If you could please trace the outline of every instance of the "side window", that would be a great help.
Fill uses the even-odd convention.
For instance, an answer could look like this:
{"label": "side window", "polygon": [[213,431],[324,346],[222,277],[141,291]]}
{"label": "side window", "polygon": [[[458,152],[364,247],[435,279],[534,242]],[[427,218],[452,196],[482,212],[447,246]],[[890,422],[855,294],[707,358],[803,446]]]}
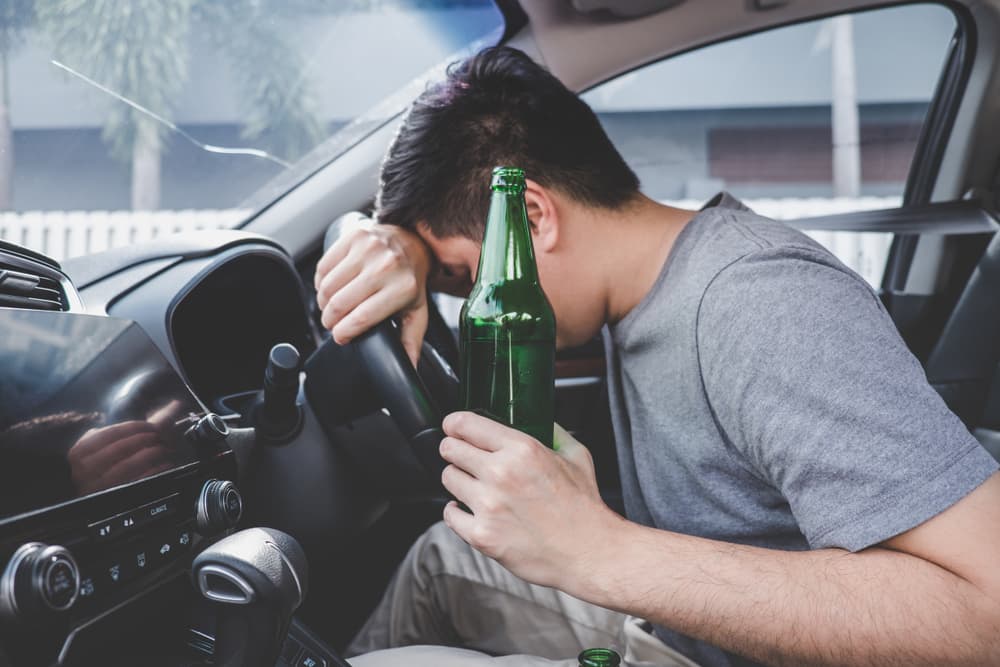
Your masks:
{"label": "side window", "polygon": [[[637,69],[592,89],[582,96],[599,116],[610,137],[639,176],[646,195],[685,208],[697,208],[720,190],[727,190],[764,216],[785,219],[899,206],[926,110],[933,94],[956,23],[953,14],[942,6],[923,4],[869,11],[784,27],[713,45]],[[812,235],[875,286],[880,283],[892,235],[886,233],[817,232]]]}

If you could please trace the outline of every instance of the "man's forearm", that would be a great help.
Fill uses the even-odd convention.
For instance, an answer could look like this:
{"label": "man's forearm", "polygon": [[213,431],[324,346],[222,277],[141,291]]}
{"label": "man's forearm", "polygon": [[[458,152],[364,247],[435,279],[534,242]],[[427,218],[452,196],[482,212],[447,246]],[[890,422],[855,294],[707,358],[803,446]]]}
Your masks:
{"label": "man's forearm", "polygon": [[935,565],[911,555],[875,548],[855,554],[833,549],[802,552],[786,552],[730,544],[651,529],[622,521],[610,549],[594,555],[592,562],[580,564],[588,569],[586,576],[567,575],[565,591],[583,599],[644,618],[721,647],[774,665],[1000,665],[1000,605],[967,581]]}

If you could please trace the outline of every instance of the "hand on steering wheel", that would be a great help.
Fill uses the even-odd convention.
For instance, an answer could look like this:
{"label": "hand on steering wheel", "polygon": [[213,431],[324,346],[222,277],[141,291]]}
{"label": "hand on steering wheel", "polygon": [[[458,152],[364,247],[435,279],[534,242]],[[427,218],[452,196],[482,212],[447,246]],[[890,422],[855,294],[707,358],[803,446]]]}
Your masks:
{"label": "hand on steering wheel", "polygon": [[[426,296],[426,281],[430,263],[430,253],[418,236],[400,228],[374,224],[359,213],[348,213],[334,221],[327,232],[325,244],[328,248],[317,266],[315,284],[324,327],[330,328],[337,344],[349,343],[354,347],[370,379],[380,404],[386,409],[411,444],[418,459],[437,482],[445,464],[438,451],[442,437],[441,424],[445,409],[455,408],[458,380],[448,363],[432,348],[422,341],[427,330],[430,306]],[[432,395],[421,375],[428,379],[436,395]],[[394,313],[401,322],[397,327],[390,318]]]}
{"label": "hand on steering wheel", "polygon": [[314,282],[323,325],[338,344],[346,344],[388,317],[395,316],[400,323],[399,338],[413,366],[417,366],[424,336],[428,328],[427,278],[431,263],[430,251],[416,234],[396,226],[378,224],[359,213],[353,212],[342,216],[332,223],[325,239],[326,251],[317,265]]}

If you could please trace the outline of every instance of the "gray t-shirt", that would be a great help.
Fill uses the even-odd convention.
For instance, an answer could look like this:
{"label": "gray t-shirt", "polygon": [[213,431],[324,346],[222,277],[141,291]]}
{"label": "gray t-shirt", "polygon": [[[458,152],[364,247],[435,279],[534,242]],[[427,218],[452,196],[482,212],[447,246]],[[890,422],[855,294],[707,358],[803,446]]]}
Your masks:
{"label": "gray t-shirt", "polygon": [[[889,539],[940,513],[977,487],[998,468],[996,464],[937,395],[870,286],[817,243],[781,223],[757,215],[723,193],[685,225],[651,291],[606,336],[611,405],[627,518],[661,529],[736,543],[789,551],[835,547],[856,551]],[[657,636],[706,667],[754,664],[659,626]],[[671,554],[663,554],[663,568],[670,568]]]}

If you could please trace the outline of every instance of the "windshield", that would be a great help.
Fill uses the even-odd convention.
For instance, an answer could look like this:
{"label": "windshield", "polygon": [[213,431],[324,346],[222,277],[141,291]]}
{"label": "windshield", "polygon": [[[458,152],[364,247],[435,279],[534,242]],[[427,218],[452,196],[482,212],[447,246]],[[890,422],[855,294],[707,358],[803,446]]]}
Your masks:
{"label": "windshield", "polygon": [[396,114],[450,61],[499,39],[503,18],[490,0],[44,0],[3,0],[0,4],[0,238],[32,248],[60,260],[193,229],[237,226]]}

